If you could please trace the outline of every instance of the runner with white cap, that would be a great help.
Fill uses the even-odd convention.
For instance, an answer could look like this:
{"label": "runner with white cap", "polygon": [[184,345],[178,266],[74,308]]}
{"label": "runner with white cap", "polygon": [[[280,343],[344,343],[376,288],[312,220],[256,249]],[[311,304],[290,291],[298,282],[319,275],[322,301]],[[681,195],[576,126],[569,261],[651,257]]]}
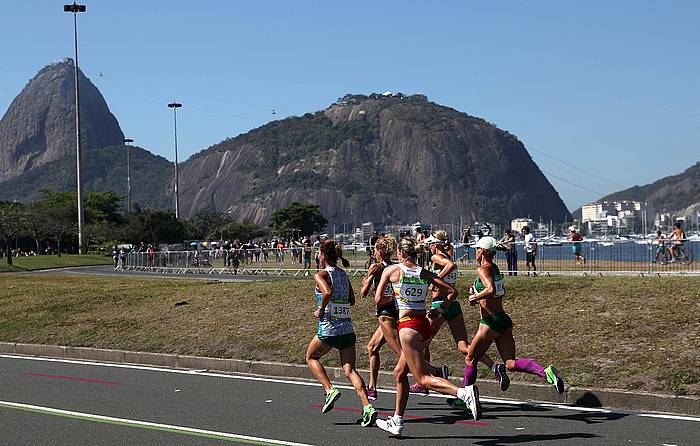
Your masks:
{"label": "runner with white cap", "polygon": [[513,324],[511,318],[503,311],[503,298],[506,293],[503,275],[493,260],[495,256],[498,242],[493,237],[487,236],[480,239],[476,244],[476,258],[480,265],[477,271],[478,277],[470,290],[469,305],[479,305],[481,316],[478,332],[472,340],[466,360],[467,366],[465,373],[465,385],[472,385],[476,382],[477,372],[477,362],[486,352],[494,341],[500,355],[509,371],[516,371],[536,375],[553,385],[558,394],[562,394],[564,390],[564,383],[555,367],[551,365],[545,368],[532,359],[515,357],[515,343],[512,331]]}

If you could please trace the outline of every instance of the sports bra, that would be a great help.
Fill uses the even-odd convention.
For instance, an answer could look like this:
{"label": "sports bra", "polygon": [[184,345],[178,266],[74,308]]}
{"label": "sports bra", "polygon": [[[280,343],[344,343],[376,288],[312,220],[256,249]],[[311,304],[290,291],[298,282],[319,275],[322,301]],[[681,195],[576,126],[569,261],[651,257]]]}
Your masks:
{"label": "sports bra", "polygon": [[[442,279],[449,284],[454,286],[456,284],[458,277],[458,269],[456,265],[455,263],[455,269]],[[437,273],[438,275],[442,268],[442,266],[438,267],[440,268],[435,268],[435,266],[440,266],[436,264],[433,268],[433,272]],[[449,259],[449,256],[441,252],[439,252],[439,254],[448,259]]]}
{"label": "sports bra", "polygon": [[[393,299],[394,295],[393,288],[390,282],[385,288],[382,293],[382,297],[386,299]],[[375,274],[373,278],[373,284],[375,291],[378,286],[381,279],[381,274],[377,275]],[[385,261],[380,262],[383,266],[385,268],[390,265]]]}
{"label": "sports bra", "polygon": [[428,280],[421,278],[422,267],[418,266],[412,270],[403,264],[398,264],[403,273],[399,283],[392,283],[393,292],[399,311],[404,310],[425,310],[429,283]]}
{"label": "sports bra", "polygon": [[[504,276],[497,268],[494,275],[492,274],[494,284],[495,292],[494,297],[498,298],[502,298],[506,293],[504,281]],[[486,288],[478,276],[474,283],[474,288],[476,292],[481,292]],[[492,269],[491,273],[495,272]]]}

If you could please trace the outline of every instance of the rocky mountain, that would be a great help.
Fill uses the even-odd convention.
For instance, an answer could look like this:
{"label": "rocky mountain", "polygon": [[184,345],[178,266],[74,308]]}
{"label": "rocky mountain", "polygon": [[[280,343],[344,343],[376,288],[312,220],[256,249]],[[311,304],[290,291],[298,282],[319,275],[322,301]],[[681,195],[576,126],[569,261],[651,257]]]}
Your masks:
{"label": "rocky mountain", "polygon": [[680,174],[665,177],[647,185],[633,187],[602,197],[599,201],[613,201],[630,200],[647,202],[652,212],[669,212],[679,215],[691,214],[700,210],[700,162],[697,162]]}
{"label": "rocky mountain", "polygon": [[[0,121],[0,191],[2,187],[2,182],[48,163],[70,155],[75,156],[75,118],[74,65],[72,59],[66,59],[42,68],[13,101]],[[80,81],[81,125],[82,146],[85,150],[123,144],[124,136],[115,117],[111,113],[99,90],[79,71]]]}
{"label": "rocky mountain", "polygon": [[181,206],[186,216],[206,207],[228,212],[237,219],[265,223],[271,212],[294,201],[303,201],[319,204],[322,212],[331,224],[345,222],[357,225],[364,221],[392,224],[420,221],[424,223],[444,223],[461,219],[506,222],[515,217],[526,216],[537,219],[560,221],[571,217],[560,197],[536,165],[521,142],[514,136],[483,120],[428,101],[424,95],[346,95],[325,110],[273,122],[239,136],[217,144],[187,160],[181,171]]}
{"label": "rocky mountain", "polygon": [[[137,204],[142,208],[172,208],[173,204],[172,191],[173,163],[142,148],[130,146],[132,203]],[[32,201],[43,197],[42,190],[47,189],[54,191],[74,191],[76,187],[75,168],[75,158],[72,154],[60,159],[48,162],[25,172],[0,184],[0,201]],[[125,197],[127,193],[127,175],[126,146],[121,145],[99,148],[91,148],[83,151],[83,183],[85,191],[112,191]]]}

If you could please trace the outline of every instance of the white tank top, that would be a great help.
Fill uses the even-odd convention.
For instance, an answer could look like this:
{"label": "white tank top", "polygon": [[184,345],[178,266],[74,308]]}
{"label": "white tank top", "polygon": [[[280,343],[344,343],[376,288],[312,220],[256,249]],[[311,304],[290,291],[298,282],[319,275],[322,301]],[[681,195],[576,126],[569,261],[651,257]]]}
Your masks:
{"label": "white tank top", "polygon": [[426,306],[426,298],[428,291],[429,282],[421,277],[422,268],[418,266],[412,270],[402,264],[398,264],[403,273],[399,283],[392,283],[395,298],[399,311],[404,310],[425,310]]}

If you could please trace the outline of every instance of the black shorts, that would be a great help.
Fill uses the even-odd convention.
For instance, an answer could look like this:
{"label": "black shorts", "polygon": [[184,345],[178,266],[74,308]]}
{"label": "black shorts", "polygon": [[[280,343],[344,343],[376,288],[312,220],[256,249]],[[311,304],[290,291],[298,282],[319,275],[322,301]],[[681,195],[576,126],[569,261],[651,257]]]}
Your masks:
{"label": "black shorts", "polygon": [[533,252],[526,252],[526,262],[535,263],[536,254]]}
{"label": "black shorts", "polygon": [[391,303],[377,306],[376,311],[376,316],[378,317],[383,316],[392,318],[398,320],[399,316],[398,310],[395,304],[393,302]]}

